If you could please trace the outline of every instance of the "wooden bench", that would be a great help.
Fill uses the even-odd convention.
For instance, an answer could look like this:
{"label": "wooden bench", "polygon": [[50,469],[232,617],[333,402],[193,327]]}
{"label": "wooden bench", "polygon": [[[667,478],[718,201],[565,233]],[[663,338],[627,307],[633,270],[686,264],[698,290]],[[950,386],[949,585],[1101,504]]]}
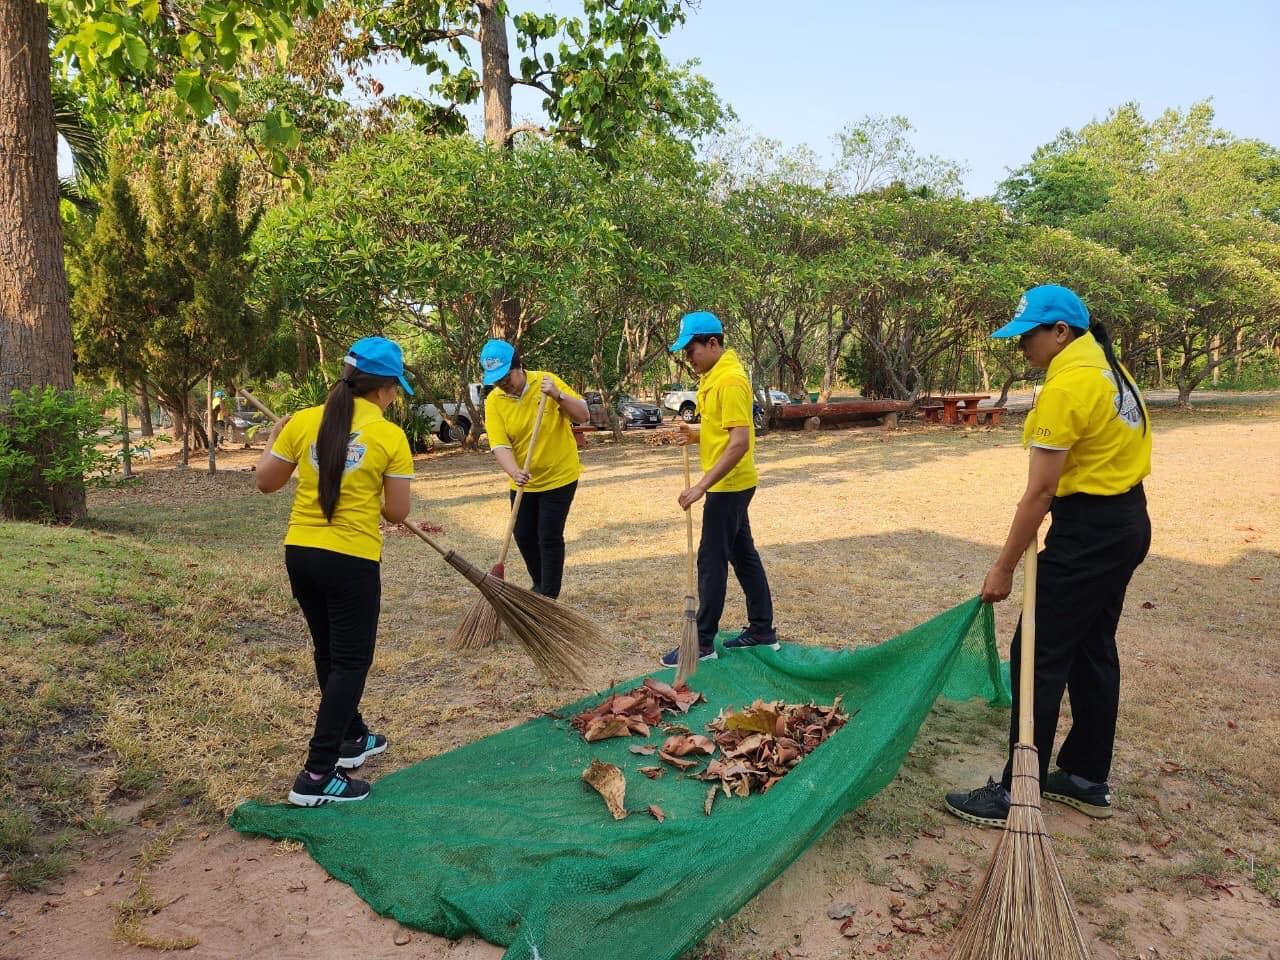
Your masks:
{"label": "wooden bench", "polygon": [[957,411],[957,416],[966,426],[975,427],[982,423],[993,427],[999,425],[1006,410],[1004,407],[987,407],[980,408],[961,409]]}
{"label": "wooden bench", "polygon": [[580,450],[585,449],[587,444],[585,438],[585,434],[589,432],[595,432],[597,428],[591,425],[574,425],[572,429],[576,446]]}
{"label": "wooden bench", "polygon": [[919,405],[917,408],[922,415],[926,423],[932,423],[939,424],[943,422],[943,416],[944,406],[941,404],[928,403]]}

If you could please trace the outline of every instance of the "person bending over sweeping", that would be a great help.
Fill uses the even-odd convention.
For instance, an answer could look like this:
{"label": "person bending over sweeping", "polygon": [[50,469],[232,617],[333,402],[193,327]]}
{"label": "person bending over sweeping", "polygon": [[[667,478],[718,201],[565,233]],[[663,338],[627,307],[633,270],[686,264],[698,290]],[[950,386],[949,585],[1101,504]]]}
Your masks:
{"label": "person bending over sweeping", "polygon": [[[753,402],[750,383],[735,351],[725,348],[722,323],[714,314],[702,310],[682,316],[678,339],[669,347],[672,353],[682,352],[700,378],[696,401],[701,420],[700,428],[680,423],[677,445],[698,444],[703,477],[677,498],[684,511],[705,496],[701,537],[697,555],[699,602],[697,621],[700,661],[717,658],[714,643],[724,606],[729,564],[733,569],[745,595],[749,625],[724,643],[726,649],[764,646],[775,650],[781,648],[774,625],[771,594],[765,570],[752,538],[747,510],[759,482],[754,460]],[[663,666],[677,666],[678,647],[661,658]]]}
{"label": "person bending over sweeping", "polygon": [[[565,554],[564,530],[581,471],[572,425],[588,422],[589,414],[587,402],[554,373],[524,370],[519,352],[506,341],[490,339],[480,352],[483,385],[496,385],[485,400],[485,424],[494,458],[510,478],[510,497],[513,504],[517,488],[524,488],[513,534],[531,579],[532,591],[555,600],[561,592]],[[529,449],[541,393],[549,398],[528,472],[521,468]]]}
{"label": "person bending over sweeping", "polygon": [[407,519],[414,462],[403,430],[382,416],[401,388],[411,395],[399,346],[379,336],[358,340],[347,353],[343,375],[333,386],[324,405],[312,407],[275,422],[256,470],[257,488],[267,494],[281,489],[297,468],[298,482],[285,540],[285,563],[293,594],[307,622],[313,640],[315,669],[322,695],[307,759],[287,797],[292,804],[305,807],[364,799],[371,790],[367,782],[349,777],[344,771],[361,766],[367,758],[387,750],[386,736],[370,732],[357,709],[373,657],[380,605],[381,516],[396,524]]}
{"label": "person bending over sweeping", "polygon": [[[1037,640],[1034,669],[1034,736],[1039,758],[1042,795],[1100,818],[1112,815],[1109,775],[1113,752],[1120,688],[1116,631],[1130,578],[1149,550],[1151,531],[1142,481],[1150,472],[1151,442],[1148,414],[1131,375],[1117,361],[1107,331],[1072,290],[1051,284],[1026,291],[1011,321],[992,334],[998,338],[1016,337],[1030,366],[1047,371],[1045,383],[1024,426],[1023,443],[1030,448],[1029,480],[1002,551],[984,579],[980,598],[991,603],[1005,599],[1011,591],[1013,571],[1048,511],[1053,522],[1039,557],[1036,596]],[[1011,765],[1007,762],[1001,782],[945,796],[945,807],[956,816],[981,825],[1003,826],[1010,804]],[[1064,688],[1070,697],[1073,724],[1058,754],[1058,770],[1047,772]],[[1018,676],[1021,642],[1021,622],[1011,648],[1012,676]],[[1017,737],[1018,691],[1014,683],[1010,743]]]}

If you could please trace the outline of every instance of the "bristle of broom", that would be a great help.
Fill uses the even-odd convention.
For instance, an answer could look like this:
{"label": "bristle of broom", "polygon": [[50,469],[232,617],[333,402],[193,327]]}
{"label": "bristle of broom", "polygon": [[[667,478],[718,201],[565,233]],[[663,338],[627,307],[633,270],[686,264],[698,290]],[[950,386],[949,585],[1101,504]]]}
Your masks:
{"label": "bristle of broom", "polygon": [[[482,595],[470,608],[450,638],[450,646],[461,651],[473,651],[486,648],[496,643],[500,635],[500,621],[491,604]],[[503,564],[496,564],[490,571],[490,576],[502,580],[505,572]]]}
{"label": "bristle of broom", "polygon": [[1034,746],[1018,743],[1014,748],[1012,799],[1009,815],[987,871],[969,907],[950,955],[951,960],[1087,960],[1090,956],[1083,939],[1072,904],[1053,851],[1040,806],[1038,757]]}
{"label": "bristle of broom", "polygon": [[687,680],[697,669],[699,650],[699,639],[696,621],[696,599],[687,594],[685,600],[683,629],[677,655],[677,683]]}
{"label": "bristle of broom", "polygon": [[451,551],[444,558],[479,589],[507,630],[523,648],[540,671],[553,683],[568,677],[580,683],[587,683],[586,669],[592,660],[599,658],[610,646],[596,624],[553,600],[486,574]]}

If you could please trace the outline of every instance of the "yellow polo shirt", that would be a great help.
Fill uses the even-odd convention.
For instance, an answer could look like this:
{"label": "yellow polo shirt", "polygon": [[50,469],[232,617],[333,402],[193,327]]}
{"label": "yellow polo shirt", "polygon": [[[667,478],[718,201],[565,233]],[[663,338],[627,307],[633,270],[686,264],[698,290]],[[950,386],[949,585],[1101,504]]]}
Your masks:
{"label": "yellow polo shirt", "polygon": [[[522,468],[528,451],[541,393],[540,385],[544,376],[549,376],[559,391],[572,398],[582,398],[554,373],[527,370],[525,388],[520,396],[511,396],[498,387],[490,391],[485,401],[485,424],[491,449],[510,448],[518,466]],[[572,428],[573,424],[553,397],[548,397],[535,449],[529,470],[531,478],[524,488],[526,492],[535,493],[559,488],[577,480],[582,472]],[[510,489],[517,489],[516,483],[510,482]]]}
{"label": "yellow polo shirt", "polygon": [[409,444],[402,428],[385,420],[377,404],[356,397],[346,460],[339,497],[332,521],[327,520],[319,502],[316,442],[324,408],[316,405],[294,414],[274,443],[271,454],[279,459],[296,464],[298,481],[284,544],[318,548],[379,562],[383,543],[380,525],[384,477],[413,479],[414,468]]}
{"label": "yellow polo shirt", "polygon": [[696,401],[701,420],[699,445],[701,465],[704,473],[711,469],[723,454],[729,443],[729,428],[746,427],[748,431],[748,449],[736,465],[719,481],[710,488],[709,492],[737,492],[755,487],[759,481],[754,459],[755,436],[754,432],[752,390],[746,372],[734,350],[726,349],[715,365],[700,378]]}
{"label": "yellow polo shirt", "polygon": [[1077,493],[1112,495],[1124,494],[1150,473],[1152,441],[1149,420],[1144,431],[1145,405],[1127,389],[1120,391],[1099,342],[1087,331],[1069,344],[1050,362],[1044,385],[1024,425],[1023,446],[1068,452],[1056,492],[1059,497]]}

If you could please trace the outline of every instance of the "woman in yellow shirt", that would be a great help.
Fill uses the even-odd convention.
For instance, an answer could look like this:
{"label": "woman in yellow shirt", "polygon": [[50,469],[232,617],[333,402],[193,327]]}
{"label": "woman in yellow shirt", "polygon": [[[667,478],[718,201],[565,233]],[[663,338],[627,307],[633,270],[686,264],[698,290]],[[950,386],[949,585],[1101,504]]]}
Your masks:
{"label": "woman in yellow shirt", "polygon": [[[1015,567],[1048,511],[1053,521],[1039,559],[1037,580],[1034,721],[1042,794],[1098,818],[1112,815],[1109,778],[1121,686],[1116,631],[1130,579],[1149,551],[1151,531],[1142,481],[1150,472],[1151,444],[1149,417],[1132,377],[1117,361],[1107,332],[1072,290],[1051,284],[1026,291],[1012,320],[992,336],[1015,337],[1031,366],[1046,370],[1046,380],[1024,427],[1023,443],[1030,448],[1029,478],[1005,544],[982,584],[981,599],[995,603],[1009,596]],[[947,810],[980,825],[1002,826],[1010,806],[1011,760],[998,783],[946,795]],[[1048,772],[1064,689],[1070,696],[1073,724],[1058,753],[1056,771]],[[1020,623],[1011,648],[1012,676],[1019,675]],[[1018,691],[1015,682],[1009,741],[1017,739]]]}
{"label": "woman in yellow shirt", "polygon": [[285,540],[285,562],[292,590],[312,634],[315,670],[322,694],[306,763],[288,795],[289,802],[305,807],[365,799],[370,785],[344,773],[387,749],[387,737],[370,732],[358,709],[374,650],[380,604],[381,517],[400,524],[409,514],[413,461],[405,433],[382,416],[401,388],[411,395],[398,345],[379,336],[357,340],[346,357],[343,374],[330,391],[326,403],[284,418],[274,425],[256,471],[257,488],[267,494],[281,489],[296,469],[298,481]]}
{"label": "woman in yellow shirt", "polygon": [[[480,356],[483,384],[496,386],[485,399],[485,424],[491,450],[502,469],[510,478],[510,496],[513,504],[517,487],[525,488],[513,534],[531,579],[533,592],[555,599],[561,592],[565,554],[564,530],[581,471],[572,427],[576,423],[584,423],[590,418],[586,401],[554,373],[525,370],[519,353],[506,341],[491,339],[483,346]],[[522,466],[528,452],[541,395],[548,399],[528,472]]]}

